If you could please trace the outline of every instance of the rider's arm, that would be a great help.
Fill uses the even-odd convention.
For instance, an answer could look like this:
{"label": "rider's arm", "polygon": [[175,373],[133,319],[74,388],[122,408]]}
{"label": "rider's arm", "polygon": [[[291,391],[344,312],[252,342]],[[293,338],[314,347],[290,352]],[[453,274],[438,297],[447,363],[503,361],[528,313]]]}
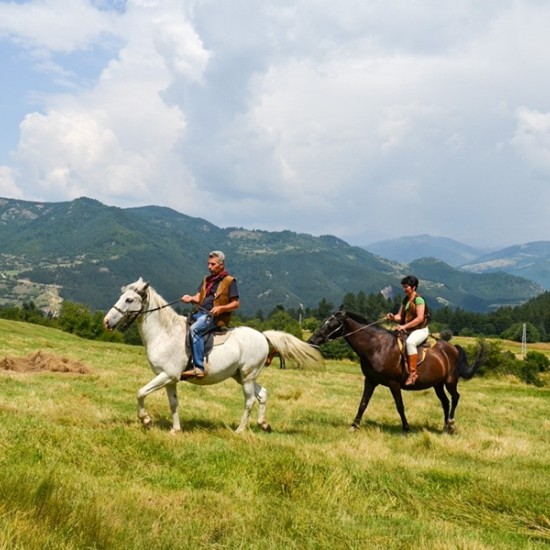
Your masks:
{"label": "rider's arm", "polygon": [[222,313],[227,313],[235,310],[240,307],[240,302],[238,297],[230,299],[229,303],[225,305],[214,306],[211,310],[212,315],[218,315]]}
{"label": "rider's arm", "polygon": [[387,314],[386,318],[391,321],[398,322],[402,321],[401,320],[403,308],[403,306],[400,306],[400,308],[397,314],[389,313]]}

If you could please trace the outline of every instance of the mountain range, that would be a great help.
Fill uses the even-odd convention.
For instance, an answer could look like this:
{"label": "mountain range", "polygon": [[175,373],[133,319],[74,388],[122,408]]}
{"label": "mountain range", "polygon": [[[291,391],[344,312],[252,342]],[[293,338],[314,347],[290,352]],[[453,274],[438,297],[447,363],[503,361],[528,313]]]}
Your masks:
{"label": "mountain range", "polygon": [[277,306],[297,310],[315,308],[325,299],[337,307],[347,293],[370,293],[383,291],[389,295],[401,293],[400,279],[411,271],[422,280],[422,293],[436,307],[444,305],[482,312],[503,305],[518,305],[543,292],[544,288],[531,280],[504,272],[472,273],[455,267],[437,258],[425,258],[403,263],[380,256],[330,235],[317,237],[290,231],[271,232],[241,228],[219,228],[205,219],[187,216],[169,208],[154,206],[127,208],[107,206],[95,200],[83,197],[69,202],[49,203],[0,198],[0,305],[15,305],[31,300],[41,309],[55,311],[63,300],[71,300],[105,312],[118,298],[121,287],[141,277],[147,280],[169,301],[195,291],[206,270],[207,253],[214,248],[226,252],[228,270],[238,278],[243,315],[254,315],[260,311],[267,313]]}
{"label": "mountain range", "polygon": [[364,247],[368,251],[396,262],[407,263],[420,258],[436,258],[443,261],[452,266],[473,273],[492,273],[503,272],[522,277],[535,282],[545,289],[550,291],[550,241],[538,241],[508,247],[498,250],[490,250],[472,247],[445,237],[433,237],[429,235],[419,235],[375,242]]}

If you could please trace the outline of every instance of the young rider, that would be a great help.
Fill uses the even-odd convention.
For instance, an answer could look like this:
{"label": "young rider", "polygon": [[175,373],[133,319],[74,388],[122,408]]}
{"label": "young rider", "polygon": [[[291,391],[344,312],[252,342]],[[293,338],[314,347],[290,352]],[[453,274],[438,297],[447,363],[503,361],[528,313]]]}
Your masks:
{"label": "young rider", "polygon": [[410,332],[406,340],[406,350],[408,358],[409,370],[409,375],[404,385],[413,385],[416,381],[418,376],[417,372],[418,354],[417,346],[427,339],[429,335],[427,311],[425,300],[417,293],[417,289],[419,282],[417,278],[409,274],[401,280],[401,284],[405,293],[405,297],[397,314],[387,313],[386,319],[399,323],[396,330]]}

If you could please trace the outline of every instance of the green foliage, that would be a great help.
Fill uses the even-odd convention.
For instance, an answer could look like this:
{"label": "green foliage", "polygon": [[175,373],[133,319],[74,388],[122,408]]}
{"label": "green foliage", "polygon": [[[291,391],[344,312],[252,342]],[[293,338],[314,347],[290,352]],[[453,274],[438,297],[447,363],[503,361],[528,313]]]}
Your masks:
{"label": "green foliage", "polygon": [[472,336],[477,335],[482,335],[490,337],[500,337],[517,341],[522,341],[523,324],[526,324],[528,342],[550,341],[550,292],[545,292],[520,306],[512,307],[506,306],[485,314],[466,311],[460,308],[453,309],[449,307],[444,307],[434,311],[431,320],[457,334]]}
{"label": "green foliage", "polygon": [[[121,286],[142,277],[147,280],[169,301],[187,289],[195,289],[204,274],[206,253],[214,248],[224,250],[228,257],[228,269],[239,279],[242,312],[248,316],[259,310],[268,311],[278,304],[283,304],[288,312],[292,308],[307,309],[324,300],[319,312],[321,318],[326,312],[328,303],[340,305],[346,292],[357,292],[355,310],[362,311],[368,293],[375,294],[388,287],[399,289],[403,266],[381,258],[332,236],[315,237],[290,231],[270,232],[231,228],[221,229],[203,219],[187,216],[170,209],[153,206],[124,209],[106,206],[92,199],[80,198],[70,202],[48,204],[6,199],[0,203],[0,271],[42,285],[55,285],[62,299],[89,305],[94,310],[105,310],[110,307]],[[477,275],[455,269],[434,260],[425,260],[411,264],[410,271],[433,283],[422,290],[435,309],[439,298],[455,307],[484,312],[494,304],[518,304],[534,296],[542,290],[525,279],[500,273]],[[9,297],[18,304],[30,298]]]}
{"label": "green foliage", "polygon": [[65,301],[62,305],[58,321],[59,328],[65,331],[79,336],[84,338],[95,339],[102,331],[96,326],[96,321],[89,308],[86,306],[69,301]]}
{"label": "green foliage", "polygon": [[324,298],[318,303],[317,316],[318,319],[323,320],[329,316],[334,310],[334,305],[330,302]]}
{"label": "green foliage", "polygon": [[115,332],[109,332],[104,329],[103,324],[103,313],[99,311],[93,312],[86,306],[65,300],[62,305],[60,314],[53,325],[66,332],[91,340],[114,341],[120,341],[121,337]]}
{"label": "green foliage", "polygon": [[314,332],[320,325],[320,321],[314,317],[307,317],[303,319],[302,324],[302,329],[310,332]]}
{"label": "green foliage", "polygon": [[501,337],[504,339],[520,342],[522,341],[523,333],[523,328],[524,324],[525,324],[526,340],[527,343],[540,342],[540,334],[538,330],[530,323],[517,323],[516,323],[509,328],[501,333]]}
{"label": "green foliage", "polygon": [[337,339],[325,343],[320,346],[320,351],[325,359],[340,360],[347,359],[355,362],[359,361],[357,355],[347,343],[344,339]]}
{"label": "green foliage", "polygon": [[[511,351],[503,350],[502,342],[495,340],[493,341],[485,342],[486,348],[486,359],[483,366],[478,370],[477,374],[481,376],[498,377],[509,375],[513,376],[525,383],[537,386],[545,385],[539,375],[539,365],[544,362],[537,356],[532,355],[524,360],[517,359]],[[476,355],[482,340],[479,340],[473,348],[468,350],[468,355]]]}
{"label": "green foliage", "polygon": [[534,364],[539,372],[548,372],[550,365],[550,359],[544,354],[540,352],[534,351],[528,351],[524,359],[526,362]]}
{"label": "green foliage", "polygon": [[49,324],[50,318],[43,315],[42,311],[36,307],[35,303],[32,301],[23,303],[22,307],[10,306],[0,308],[0,317],[6,319],[27,322],[37,324]]}
{"label": "green foliage", "polygon": [[283,331],[292,334],[300,339],[302,332],[299,323],[289,315],[286,311],[280,310],[275,310],[268,318],[264,324],[264,330],[270,329]]}

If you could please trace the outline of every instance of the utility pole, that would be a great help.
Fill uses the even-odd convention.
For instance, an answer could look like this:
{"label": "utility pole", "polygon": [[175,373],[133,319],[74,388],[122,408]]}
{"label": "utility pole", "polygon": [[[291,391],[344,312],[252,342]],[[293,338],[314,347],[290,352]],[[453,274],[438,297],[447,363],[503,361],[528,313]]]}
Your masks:
{"label": "utility pole", "polygon": [[525,358],[526,352],[526,323],[523,323],[522,336],[521,351],[523,358]]}

